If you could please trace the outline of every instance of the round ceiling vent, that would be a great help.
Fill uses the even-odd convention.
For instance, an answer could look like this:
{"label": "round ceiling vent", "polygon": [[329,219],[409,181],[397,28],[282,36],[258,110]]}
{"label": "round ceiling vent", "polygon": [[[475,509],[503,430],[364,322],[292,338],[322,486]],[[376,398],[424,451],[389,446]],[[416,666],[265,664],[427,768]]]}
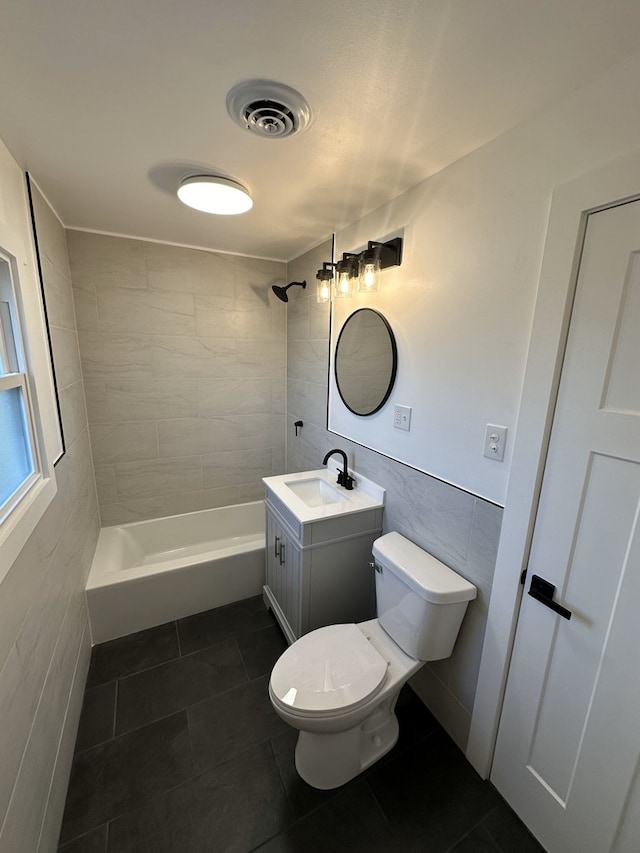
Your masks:
{"label": "round ceiling vent", "polygon": [[307,102],[297,91],[286,85],[266,80],[254,80],[241,83],[232,88],[228,94],[226,102],[229,114],[240,126],[261,137],[274,138],[282,138],[291,136],[301,131],[310,123],[311,111]]}

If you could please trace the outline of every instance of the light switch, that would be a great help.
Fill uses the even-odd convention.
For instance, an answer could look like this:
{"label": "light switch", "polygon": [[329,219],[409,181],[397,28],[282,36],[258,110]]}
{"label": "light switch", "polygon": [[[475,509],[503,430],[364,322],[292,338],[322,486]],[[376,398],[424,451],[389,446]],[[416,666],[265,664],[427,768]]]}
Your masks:
{"label": "light switch", "polygon": [[402,405],[394,405],[394,427],[399,429],[408,431],[410,430],[411,412],[412,411],[411,407]]}
{"label": "light switch", "polygon": [[490,424],[486,425],[483,456],[498,461],[503,461],[507,434],[507,427]]}

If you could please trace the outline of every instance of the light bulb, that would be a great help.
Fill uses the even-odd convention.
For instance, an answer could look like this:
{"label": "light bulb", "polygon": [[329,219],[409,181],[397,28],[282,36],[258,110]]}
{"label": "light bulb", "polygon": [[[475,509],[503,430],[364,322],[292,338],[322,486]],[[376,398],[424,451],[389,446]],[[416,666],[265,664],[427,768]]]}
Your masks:
{"label": "light bulb", "polygon": [[331,293],[331,280],[320,280],[317,284],[317,303],[326,303],[330,301]]}
{"label": "light bulb", "polygon": [[359,291],[373,292],[379,290],[379,281],[380,261],[379,257],[373,256],[367,250],[359,262],[359,283],[358,287]]}
{"label": "light bulb", "polygon": [[339,273],[336,289],[336,296],[341,297],[348,297],[353,295],[353,282],[348,270]]}

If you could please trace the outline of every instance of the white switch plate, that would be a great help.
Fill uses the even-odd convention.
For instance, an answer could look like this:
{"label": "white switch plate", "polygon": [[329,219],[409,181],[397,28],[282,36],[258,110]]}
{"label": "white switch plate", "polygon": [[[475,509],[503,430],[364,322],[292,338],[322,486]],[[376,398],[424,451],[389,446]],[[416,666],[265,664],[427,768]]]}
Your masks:
{"label": "white switch plate", "polygon": [[411,412],[412,411],[411,407],[402,405],[394,405],[394,427],[399,429],[408,431],[410,430]]}
{"label": "white switch plate", "polygon": [[507,427],[490,424],[486,425],[483,456],[498,461],[503,461],[507,435]]}

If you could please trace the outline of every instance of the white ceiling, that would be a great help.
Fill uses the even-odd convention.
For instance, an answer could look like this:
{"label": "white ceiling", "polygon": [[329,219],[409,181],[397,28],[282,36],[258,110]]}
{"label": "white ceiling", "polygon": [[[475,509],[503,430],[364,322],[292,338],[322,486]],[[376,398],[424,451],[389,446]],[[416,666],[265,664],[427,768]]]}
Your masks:
{"label": "white ceiling", "polygon": [[[49,198],[67,226],[287,260],[507,130],[640,48],[640,2],[634,0],[242,0],[3,0],[0,9],[0,137]],[[301,135],[287,139],[261,139],[236,126],[226,112],[225,95],[237,82],[257,77],[274,80],[297,88],[310,103],[314,121]],[[195,170],[221,171],[249,185],[256,204],[250,213],[234,217],[209,216],[184,207],[174,194],[181,177]]]}

